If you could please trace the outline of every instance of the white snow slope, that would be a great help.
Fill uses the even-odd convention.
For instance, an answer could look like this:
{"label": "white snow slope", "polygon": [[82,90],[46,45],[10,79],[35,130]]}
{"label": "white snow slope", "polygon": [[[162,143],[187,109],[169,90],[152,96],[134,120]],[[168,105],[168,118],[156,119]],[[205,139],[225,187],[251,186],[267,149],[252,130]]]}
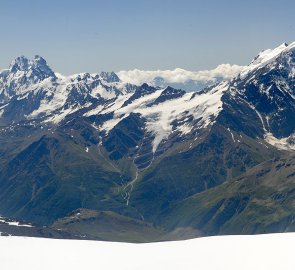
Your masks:
{"label": "white snow slope", "polygon": [[0,237],[0,269],[41,270],[66,269],[90,269],[151,270],[163,269],[176,270],[244,270],[295,270],[295,264],[293,247],[295,240],[295,233],[286,233],[251,236],[223,236],[202,238],[184,241],[143,244],[136,244],[70,240],[61,240],[15,237]]}

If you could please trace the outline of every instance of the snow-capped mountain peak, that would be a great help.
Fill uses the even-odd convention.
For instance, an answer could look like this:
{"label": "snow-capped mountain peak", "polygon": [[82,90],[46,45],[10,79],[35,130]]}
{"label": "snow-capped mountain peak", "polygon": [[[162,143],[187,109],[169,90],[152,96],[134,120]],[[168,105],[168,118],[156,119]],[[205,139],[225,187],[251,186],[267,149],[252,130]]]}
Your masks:
{"label": "snow-capped mountain peak", "polygon": [[112,72],[101,72],[99,76],[100,76],[100,78],[109,83],[120,82],[120,80],[116,73]]}
{"label": "snow-capped mountain peak", "polygon": [[45,59],[38,55],[36,55],[33,59],[29,59],[24,56],[17,57],[10,65],[9,70],[12,74],[18,73],[19,76],[21,72],[28,73],[30,73],[30,75],[34,72],[36,73],[32,75],[41,75],[42,78],[49,77],[55,77],[54,73],[48,65]]}
{"label": "snow-capped mountain peak", "polygon": [[24,71],[28,69],[29,65],[29,59],[24,56],[19,56],[21,57],[18,57],[11,62],[9,69],[10,71],[15,72],[19,70],[20,71]]}
{"label": "snow-capped mountain peak", "polygon": [[49,75],[50,76],[55,76],[54,73],[48,65],[45,59],[38,55],[37,54],[31,62],[31,64],[34,69],[38,69],[44,73]]}
{"label": "snow-capped mountain peak", "polygon": [[289,45],[287,43],[283,43],[277,47],[273,49],[269,49],[261,51],[251,62],[249,65],[244,67],[241,72],[240,75],[241,78],[244,78],[249,74],[255,70],[261,69],[270,63],[271,63],[276,59],[283,53],[287,52],[295,48],[295,42],[294,42]]}
{"label": "snow-capped mountain peak", "polygon": [[[295,109],[295,94],[294,90],[295,82],[295,41],[289,45],[284,43],[275,48],[262,51],[254,59],[237,77],[233,79],[232,86],[230,92],[233,97],[235,105],[238,102],[240,107],[246,105],[254,114],[253,116],[257,118],[260,134],[268,143],[285,150],[295,149],[294,139],[295,133],[294,117]],[[249,116],[238,115],[241,118]],[[252,129],[248,128],[249,132]]]}
{"label": "snow-capped mountain peak", "polygon": [[29,59],[23,56],[20,56],[11,62],[9,69],[0,72],[0,104],[5,103],[10,100],[14,98],[18,98],[22,99],[24,95],[26,95],[31,92],[40,90],[45,88],[52,84],[57,78],[55,74],[47,64],[43,58],[39,56],[35,56],[34,59]]}

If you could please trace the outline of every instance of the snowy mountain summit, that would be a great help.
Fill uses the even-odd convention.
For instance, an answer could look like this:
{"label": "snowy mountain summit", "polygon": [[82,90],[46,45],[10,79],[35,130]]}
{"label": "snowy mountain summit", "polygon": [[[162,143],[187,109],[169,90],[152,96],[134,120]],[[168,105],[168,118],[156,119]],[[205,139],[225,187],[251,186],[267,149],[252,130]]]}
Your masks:
{"label": "snowy mountain summit", "polygon": [[[52,72],[44,59],[37,55],[32,61],[22,56],[13,61],[9,68],[0,72],[0,213],[8,217],[18,218],[43,225],[47,225],[82,236],[90,222],[97,222],[102,219],[107,223],[93,234],[87,228],[88,238],[95,239],[105,237],[105,228],[112,228],[117,231],[139,230],[136,240],[140,232],[148,230],[149,239],[176,239],[180,235],[193,236],[229,233],[240,228],[250,233],[262,232],[266,227],[270,231],[293,230],[291,212],[295,204],[283,199],[294,191],[282,179],[292,180],[295,176],[292,171],[295,167],[292,157],[295,147],[295,43],[288,45],[284,43],[276,48],[263,51],[233,79],[221,82],[197,92],[188,92],[168,86],[155,87],[146,83],[135,85],[122,82],[114,72],[103,72],[99,74],[85,73],[67,76]],[[268,209],[280,207],[279,216],[273,216]],[[262,219],[251,210],[257,203]],[[253,224],[245,224],[240,220],[256,220]],[[279,185],[284,193],[276,191]],[[126,237],[118,234],[116,240]],[[19,197],[20,192],[24,192],[24,196]],[[119,229],[114,224],[123,225]],[[60,206],[56,209],[56,200]],[[48,214],[48,209],[55,209]]]}
{"label": "snowy mountain summit", "polygon": [[2,71],[0,76],[1,94],[1,101],[2,103],[17,95],[24,94],[26,89],[41,82],[45,80],[55,80],[56,78],[54,73],[49,67],[44,59],[39,56],[35,56],[35,57],[32,61],[22,56],[15,59],[11,64],[8,70]]}

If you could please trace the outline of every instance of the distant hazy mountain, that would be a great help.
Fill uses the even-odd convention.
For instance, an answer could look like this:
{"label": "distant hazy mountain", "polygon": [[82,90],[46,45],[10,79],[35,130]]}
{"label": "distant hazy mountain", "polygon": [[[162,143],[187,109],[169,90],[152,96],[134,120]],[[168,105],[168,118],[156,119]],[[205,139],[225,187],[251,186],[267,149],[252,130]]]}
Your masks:
{"label": "distant hazy mountain", "polygon": [[0,214],[11,218],[17,218],[43,226],[49,226],[53,232],[62,232],[67,236],[120,241],[147,241],[188,238],[205,235],[294,231],[295,189],[295,161],[294,157],[295,111],[295,43],[282,45],[272,50],[263,51],[233,79],[224,81],[196,92],[190,92],[170,87],[157,87],[146,84],[137,85],[124,82],[114,73],[90,74],[86,73],[66,77],[53,72],[44,59],[38,56],[31,60],[21,57],[12,62],[9,69],[0,72]]}

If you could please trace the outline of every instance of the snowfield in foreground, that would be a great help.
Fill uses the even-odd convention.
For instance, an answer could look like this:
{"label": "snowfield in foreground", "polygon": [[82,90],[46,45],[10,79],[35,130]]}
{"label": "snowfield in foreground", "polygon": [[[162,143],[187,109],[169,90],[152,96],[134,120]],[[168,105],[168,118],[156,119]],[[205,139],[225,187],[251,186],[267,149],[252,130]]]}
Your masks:
{"label": "snowfield in foreground", "polygon": [[62,240],[16,237],[0,237],[0,263],[1,269],[28,269],[32,270],[63,269],[103,269],[117,269],[124,270],[167,269],[172,270],[177,269],[188,270],[192,269],[211,270],[271,270],[275,269],[288,270],[295,270],[294,251],[295,233],[286,233],[252,236],[227,236],[202,238],[184,241],[143,244],[137,244],[102,242],[71,240]]}

